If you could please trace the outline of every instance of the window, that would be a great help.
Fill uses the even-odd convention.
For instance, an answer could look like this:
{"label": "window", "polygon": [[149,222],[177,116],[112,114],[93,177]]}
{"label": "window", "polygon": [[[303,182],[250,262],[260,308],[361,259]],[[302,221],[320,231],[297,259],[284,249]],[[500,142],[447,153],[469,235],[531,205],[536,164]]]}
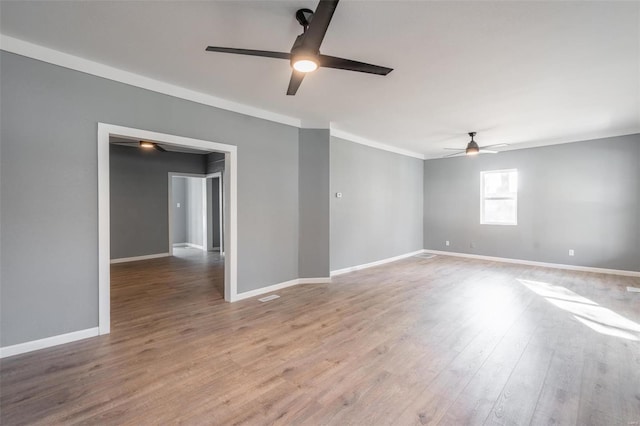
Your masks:
{"label": "window", "polygon": [[481,224],[506,225],[517,225],[517,203],[518,177],[516,168],[507,170],[485,171],[481,172]]}

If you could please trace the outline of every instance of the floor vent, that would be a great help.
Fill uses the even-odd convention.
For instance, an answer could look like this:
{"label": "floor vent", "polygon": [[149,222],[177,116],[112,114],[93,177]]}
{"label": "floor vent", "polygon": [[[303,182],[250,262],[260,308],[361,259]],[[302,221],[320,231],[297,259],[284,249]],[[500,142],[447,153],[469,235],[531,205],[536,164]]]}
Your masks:
{"label": "floor vent", "polygon": [[628,285],[627,290],[629,292],[631,292],[640,293],[640,287],[629,287]]}
{"label": "floor vent", "polygon": [[436,255],[434,254],[424,253],[420,253],[422,254],[415,255],[414,257],[425,259],[430,259],[436,257]]}
{"label": "floor vent", "polygon": [[272,295],[268,296],[258,299],[261,302],[267,302],[278,298],[281,296],[273,294],[275,295]]}

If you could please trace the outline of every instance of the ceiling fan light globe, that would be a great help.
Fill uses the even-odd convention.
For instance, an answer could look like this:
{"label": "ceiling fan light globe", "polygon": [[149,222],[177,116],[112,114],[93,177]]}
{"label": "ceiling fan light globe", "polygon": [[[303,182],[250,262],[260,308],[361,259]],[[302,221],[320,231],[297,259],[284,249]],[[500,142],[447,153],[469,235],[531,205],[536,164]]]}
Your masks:
{"label": "ceiling fan light globe", "polygon": [[308,58],[302,58],[300,59],[296,59],[293,64],[293,68],[297,71],[306,73],[315,71],[318,67],[318,63],[313,60]]}
{"label": "ceiling fan light globe", "polygon": [[155,148],[155,144],[151,142],[144,141],[140,141],[140,147],[143,148],[147,149],[151,149]]}

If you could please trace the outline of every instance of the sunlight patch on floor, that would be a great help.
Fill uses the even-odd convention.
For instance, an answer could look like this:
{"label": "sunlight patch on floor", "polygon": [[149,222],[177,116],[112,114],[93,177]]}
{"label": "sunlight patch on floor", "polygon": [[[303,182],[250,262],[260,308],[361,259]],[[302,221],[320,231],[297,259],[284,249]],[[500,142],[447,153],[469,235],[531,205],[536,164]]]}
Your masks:
{"label": "sunlight patch on floor", "polygon": [[547,283],[520,279],[516,279],[522,284],[530,290],[543,297],[551,304],[572,314],[580,322],[597,332],[608,335],[636,341],[640,340],[640,324],[630,320],[566,288],[561,286],[557,286]]}

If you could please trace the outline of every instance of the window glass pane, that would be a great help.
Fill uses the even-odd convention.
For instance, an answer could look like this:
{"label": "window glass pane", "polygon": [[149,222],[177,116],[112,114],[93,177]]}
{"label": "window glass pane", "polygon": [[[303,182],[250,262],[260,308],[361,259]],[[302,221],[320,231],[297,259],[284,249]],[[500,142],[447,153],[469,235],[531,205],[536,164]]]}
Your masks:
{"label": "window glass pane", "polygon": [[513,196],[517,191],[517,173],[512,171],[513,172],[500,172],[484,173],[484,193],[485,197],[500,197]]}
{"label": "window glass pane", "polygon": [[504,200],[496,200],[486,199],[484,202],[484,223],[516,223],[516,217],[517,213],[516,206],[516,200],[512,199]]}

